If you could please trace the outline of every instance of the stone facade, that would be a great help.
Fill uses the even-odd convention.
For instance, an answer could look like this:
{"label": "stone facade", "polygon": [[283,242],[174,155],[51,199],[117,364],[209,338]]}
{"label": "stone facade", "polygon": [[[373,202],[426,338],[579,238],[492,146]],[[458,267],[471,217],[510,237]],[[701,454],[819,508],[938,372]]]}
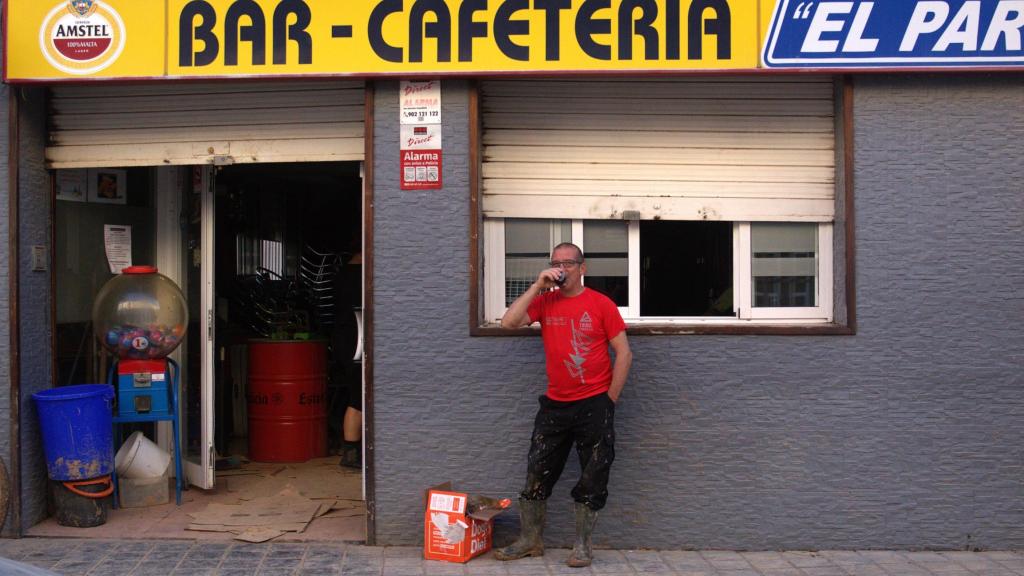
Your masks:
{"label": "stone facade", "polygon": [[[612,474],[610,499],[594,539],[600,546],[732,549],[918,548],[1021,548],[1024,544],[1019,480],[1024,472],[1024,335],[1022,331],[1024,271],[1024,83],[1018,75],[856,76],[854,97],[857,335],[801,337],[743,336],[633,336],[634,366],[618,411],[617,459]],[[464,152],[468,142],[464,82],[444,82],[444,191],[400,192],[397,162],[398,102],[397,83],[379,83],[376,98],[374,404],[378,544],[412,544],[422,537],[421,495],[427,484],[452,479],[461,489],[513,497],[521,487],[533,414],[545,380],[540,338],[469,337],[468,327],[469,184]],[[579,470],[572,458],[550,503],[548,541],[566,545],[571,536],[570,491]],[[516,531],[514,513],[499,519],[497,541],[505,541]]]}
{"label": "stone facade", "polygon": [[[1023,548],[1020,478],[1024,475],[1024,333],[1019,324],[1024,315],[1024,187],[1024,82],[1019,75],[857,75],[854,96],[857,334],[853,336],[636,336],[631,339],[636,361],[618,412],[617,454],[608,503],[595,537],[597,546],[712,549]],[[468,81],[444,80],[444,190],[402,192],[398,180],[398,82],[377,81],[375,106],[374,349],[376,543],[409,546],[422,538],[421,498],[426,485],[452,479],[463,490],[513,497],[521,487],[532,418],[545,378],[540,338],[469,336],[469,226]],[[34,88],[22,102],[20,240],[22,514],[27,527],[44,515],[45,474],[30,393],[50,383],[49,275],[28,270],[31,245],[50,245],[48,186],[42,163],[45,123],[42,91]],[[548,543],[565,546],[571,537],[570,490],[579,470],[572,458],[550,505]],[[0,450],[10,451],[8,395],[0,393]],[[514,513],[499,517],[496,540],[506,542],[516,531]],[[8,378],[8,337],[0,325],[0,380]],[[6,197],[0,197],[0,238],[8,225]],[[7,297],[6,265],[0,263],[0,303]],[[0,161],[6,170],[5,136]],[[0,96],[16,91],[0,85]]]}

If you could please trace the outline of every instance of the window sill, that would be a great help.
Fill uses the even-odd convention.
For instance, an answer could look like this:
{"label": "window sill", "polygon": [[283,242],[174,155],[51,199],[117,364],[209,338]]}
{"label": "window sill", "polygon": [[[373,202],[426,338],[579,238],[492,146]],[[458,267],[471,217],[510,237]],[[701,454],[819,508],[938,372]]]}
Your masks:
{"label": "window sill", "polygon": [[[856,329],[849,326],[832,323],[810,324],[768,324],[751,321],[741,321],[727,324],[671,323],[660,324],[650,323],[627,325],[627,335],[667,335],[768,335],[791,336],[848,336],[856,334]],[[489,324],[471,328],[470,337],[509,337],[540,336],[540,326],[512,329],[502,328],[496,324]]]}

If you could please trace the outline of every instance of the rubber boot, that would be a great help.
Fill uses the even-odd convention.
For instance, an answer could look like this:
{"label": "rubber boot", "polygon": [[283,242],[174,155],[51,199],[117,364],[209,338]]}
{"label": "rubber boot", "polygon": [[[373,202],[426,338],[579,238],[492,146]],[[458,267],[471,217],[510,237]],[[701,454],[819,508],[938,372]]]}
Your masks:
{"label": "rubber boot", "polygon": [[341,458],[339,464],[342,467],[358,469],[362,469],[362,447],[360,441],[351,442],[347,441],[343,441],[341,449]]}
{"label": "rubber boot", "polygon": [[519,538],[512,544],[506,547],[495,550],[494,557],[498,560],[514,560],[529,556],[543,556],[544,552],[543,537],[543,531],[546,513],[546,500],[531,500],[519,499],[521,530]]}
{"label": "rubber boot", "polygon": [[592,562],[592,549],[591,538],[597,519],[598,512],[577,501],[574,505],[574,511],[576,530],[576,536],[573,548],[567,561],[569,567],[583,567],[590,566]]}

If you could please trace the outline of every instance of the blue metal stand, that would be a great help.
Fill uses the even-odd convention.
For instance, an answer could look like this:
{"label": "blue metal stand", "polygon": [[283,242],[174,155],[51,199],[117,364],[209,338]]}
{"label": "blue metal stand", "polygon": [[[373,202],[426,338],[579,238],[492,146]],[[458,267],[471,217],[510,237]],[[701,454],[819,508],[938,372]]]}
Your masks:
{"label": "blue metal stand", "polygon": [[[135,414],[126,416],[114,415],[113,420],[115,431],[115,437],[121,442],[120,425],[121,423],[172,421],[174,452],[176,505],[181,506],[181,495],[184,485],[184,478],[180,440],[178,394],[180,367],[173,359],[167,358],[168,367],[165,373],[168,380],[171,384],[168,388],[170,413],[153,415],[145,414]],[[117,372],[117,362],[115,361],[111,367],[109,377],[111,384],[116,386]],[[116,469],[112,475],[114,483],[114,505],[117,506],[118,496],[117,474]]]}

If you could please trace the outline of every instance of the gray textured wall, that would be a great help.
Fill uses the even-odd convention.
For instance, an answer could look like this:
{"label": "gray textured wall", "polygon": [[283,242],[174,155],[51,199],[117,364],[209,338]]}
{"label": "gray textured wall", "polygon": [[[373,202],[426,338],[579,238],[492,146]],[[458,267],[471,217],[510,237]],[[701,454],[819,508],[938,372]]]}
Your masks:
{"label": "gray textured wall", "polygon": [[[1024,335],[1022,331],[1024,268],[1024,79],[1018,76],[865,76],[856,78],[855,127],[858,334],[853,337],[677,336],[632,337],[635,365],[618,412],[618,443],[610,499],[594,537],[599,546],[767,549],[1024,547],[1024,386]],[[468,233],[467,98],[463,81],[445,81],[443,99],[445,159],[443,191],[401,192],[398,187],[398,83],[378,84],[375,131],[375,377],[377,536],[379,544],[416,544],[422,539],[421,491],[431,483],[449,480],[466,490],[513,497],[522,485],[531,420],[545,383],[540,339],[468,337]],[[571,531],[569,491],[579,471],[572,461],[550,502],[548,545],[568,544]],[[516,529],[514,514],[499,518],[497,542],[507,541]]]}
{"label": "gray textured wall", "polygon": [[19,255],[20,375],[21,468],[22,528],[26,529],[46,518],[46,501],[47,477],[37,416],[31,393],[51,388],[51,342],[50,271],[33,273],[31,264],[32,246],[44,246],[48,255],[51,248],[50,209],[50,179],[44,163],[44,149],[46,141],[45,108],[45,91],[40,88],[18,88],[22,96],[19,107],[20,115],[19,229],[20,249]]}
{"label": "gray textured wall", "polygon": [[[5,316],[0,322],[0,457],[9,471],[11,458],[10,425],[10,370],[9,323],[6,319],[6,314],[9,309],[9,261],[6,241],[1,243],[6,247],[0,257],[0,313]],[[11,91],[7,85],[0,83],[0,238],[4,239],[8,238],[9,226],[9,171],[8,167],[9,155],[9,127],[8,108]],[[11,533],[8,523],[4,523],[0,534],[7,535]],[[3,46],[0,44],[0,59],[3,55]]]}

